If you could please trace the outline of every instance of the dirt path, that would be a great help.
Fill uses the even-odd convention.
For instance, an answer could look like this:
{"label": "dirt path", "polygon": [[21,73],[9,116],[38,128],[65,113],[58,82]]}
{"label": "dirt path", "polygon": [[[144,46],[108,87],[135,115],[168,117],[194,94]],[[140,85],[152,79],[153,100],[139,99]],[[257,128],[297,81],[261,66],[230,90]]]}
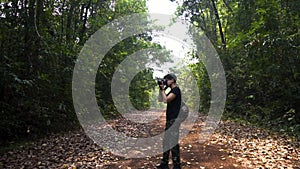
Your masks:
{"label": "dirt path", "polygon": [[[267,131],[230,122],[221,122],[218,129],[211,137],[209,141],[200,144],[198,141],[199,134],[204,123],[202,118],[199,119],[190,132],[187,137],[181,140],[181,156],[183,168],[202,169],[225,168],[232,169],[236,168],[240,169],[245,168],[275,168],[300,169],[300,144],[289,139],[275,135],[272,135]],[[50,136],[37,142],[31,144],[30,146],[0,154],[0,168],[58,168],[67,169],[88,168],[111,169],[153,169],[160,160],[161,154],[153,157],[149,157],[138,159],[127,159],[123,157],[117,156],[109,152],[105,151],[85,135],[83,131],[77,131],[62,135]],[[164,130],[164,118],[162,115],[159,120],[152,121],[147,125],[133,123],[125,119],[121,119],[110,121],[110,124],[117,130],[136,137],[141,136],[145,137],[158,134]],[[158,112],[151,115],[159,116],[164,113]]]}

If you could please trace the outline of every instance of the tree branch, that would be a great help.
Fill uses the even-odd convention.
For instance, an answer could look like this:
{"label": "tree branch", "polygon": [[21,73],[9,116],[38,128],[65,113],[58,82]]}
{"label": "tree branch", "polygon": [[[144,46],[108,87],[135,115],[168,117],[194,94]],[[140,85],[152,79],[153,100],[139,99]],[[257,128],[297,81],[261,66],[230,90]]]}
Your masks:
{"label": "tree branch", "polygon": [[233,12],[232,8],[231,8],[226,0],[223,0],[223,2],[230,12]]}
{"label": "tree branch", "polygon": [[214,0],[211,0],[214,10],[214,11],[217,21],[219,29],[219,31],[222,43],[222,48],[226,48],[226,42],[224,34],[222,28],[221,20],[220,19],[216,5]]}
{"label": "tree branch", "polygon": [[38,1],[37,3],[38,0],[35,1],[35,6],[34,19],[34,24],[35,30],[39,38],[41,38],[41,34],[40,36],[37,26],[37,15]]}

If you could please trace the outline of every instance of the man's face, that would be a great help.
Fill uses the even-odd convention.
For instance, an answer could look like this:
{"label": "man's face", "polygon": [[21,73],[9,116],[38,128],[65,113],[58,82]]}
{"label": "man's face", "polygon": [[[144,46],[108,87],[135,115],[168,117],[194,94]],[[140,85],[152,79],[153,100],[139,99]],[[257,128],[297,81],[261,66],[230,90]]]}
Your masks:
{"label": "man's face", "polygon": [[174,80],[172,79],[166,79],[167,81],[167,86],[171,86],[172,84],[173,82],[174,84]]}

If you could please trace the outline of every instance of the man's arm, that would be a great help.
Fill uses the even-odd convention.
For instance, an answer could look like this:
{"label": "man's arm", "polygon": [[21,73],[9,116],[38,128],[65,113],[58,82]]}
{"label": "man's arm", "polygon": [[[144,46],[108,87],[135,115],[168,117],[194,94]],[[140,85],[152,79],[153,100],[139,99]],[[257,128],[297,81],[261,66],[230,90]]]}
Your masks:
{"label": "man's arm", "polygon": [[165,103],[169,103],[170,102],[176,98],[176,94],[172,93],[171,93],[167,96],[166,97],[165,90],[160,90],[160,94],[162,98],[162,101]]}
{"label": "man's arm", "polygon": [[158,101],[159,102],[163,102],[163,98],[161,90],[159,90]]}

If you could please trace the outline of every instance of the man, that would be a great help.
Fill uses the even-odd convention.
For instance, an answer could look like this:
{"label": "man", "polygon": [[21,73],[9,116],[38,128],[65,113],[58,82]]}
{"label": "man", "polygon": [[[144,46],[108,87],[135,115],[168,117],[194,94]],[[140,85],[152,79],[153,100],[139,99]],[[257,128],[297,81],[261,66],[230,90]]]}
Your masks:
{"label": "man", "polygon": [[[181,91],[176,82],[177,78],[174,74],[168,74],[163,78],[166,80],[165,84],[163,83],[159,85],[160,89],[159,94],[159,102],[164,101],[162,102],[167,103],[166,118],[166,124],[164,137],[163,144],[163,158],[161,162],[157,167],[157,168],[162,169],[169,169],[168,165],[170,152],[172,153],[172,157],[174,168],[175,169],[181,169],[180,156],[180,150],[178,142],[179,138],[179,130],[180,124],[176,119],[178,116],[180,111],[181,101]],[[164,85],[171,88],[170,92],[166,95],[165,90],[166,89]]]}

